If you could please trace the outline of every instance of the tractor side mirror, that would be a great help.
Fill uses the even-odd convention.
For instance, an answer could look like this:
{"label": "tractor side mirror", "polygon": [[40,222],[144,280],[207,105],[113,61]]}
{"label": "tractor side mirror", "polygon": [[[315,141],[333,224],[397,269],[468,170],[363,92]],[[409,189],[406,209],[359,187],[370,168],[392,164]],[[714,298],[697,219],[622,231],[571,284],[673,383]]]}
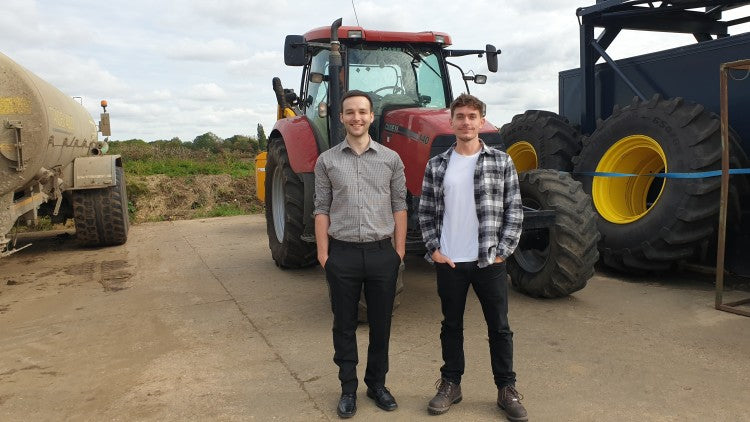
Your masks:
{"label": "tractor side mirror", "polygon": [[486,44],[486,54],[488,69],[491,72],[495,73],[498,69],[498,56],[499,52],[497,51],[496,47],[490,44]]}
{"label": "tractor side mirror", "polygon": [[304,66],[308,62],[307,49],[307,44],[302,35],[287,35],[285,39],[284,52],[284,61],[287,66]]}
{"label": "tractor side mirror", "polygon": [[478,74],[476,75],[463,75],[463,80],[466,81],[472,81],[476,84],[486,84],[487,80],[487,75]]}

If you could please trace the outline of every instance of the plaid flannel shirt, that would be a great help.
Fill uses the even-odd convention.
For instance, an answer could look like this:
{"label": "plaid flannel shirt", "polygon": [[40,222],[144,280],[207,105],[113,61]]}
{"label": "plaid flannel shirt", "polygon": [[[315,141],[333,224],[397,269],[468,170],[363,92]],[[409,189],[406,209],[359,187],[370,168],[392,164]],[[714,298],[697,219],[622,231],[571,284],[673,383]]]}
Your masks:
{"label": "plaid flannel shirt", "polygon": [[[479,235],[478,267],[485,267],[493,263],[498,256],[505,260],[510,256],[518,245],[522,229],[523,213],[518,178],[513,162],[506,153],[487,146],[481,140],[482,146],[474,174],[474,195],[479,226]],[[427,249],[426,259],[430,262],[432,253],[439,248],[445,206],[443,192],[443,181],[451,155],[456,145],[456,142],[447,151],[430,159],[427,165],[424,176],[418,214],[423,240]]]}

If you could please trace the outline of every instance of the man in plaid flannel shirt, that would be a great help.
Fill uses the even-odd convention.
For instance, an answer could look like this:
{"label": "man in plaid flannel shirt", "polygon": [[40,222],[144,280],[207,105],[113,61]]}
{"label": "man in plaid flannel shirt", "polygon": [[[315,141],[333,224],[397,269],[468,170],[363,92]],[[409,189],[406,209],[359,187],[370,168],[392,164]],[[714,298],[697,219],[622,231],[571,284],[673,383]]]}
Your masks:
{"label": "man in plaid flannel shirt", "polygon": [[465,365],[463,346],[463,317],[468,289],[472,285],[481,304],[488,329],[492,371],[498,390],[497,404],[511,421],[527,421],[527,413],[520,401],[522,397],[515,388],[516,377],[512,365],[512,334],[508,321],[508,288],[505,261],[513,252],[518,244],[522,228],[523,213],[517,174],[512,161],[506,153],[487,146],[479,137],[479,131],[485,123],[485,104],[472,95],[462,94],[451,105],[451,126],[456,136],[456,143],[445,152],[432,158],[426,166],[419,207],[419,221],[427,250],[426,259],[435,264],[438,293],[441,299],[443,318],[440,335],[444,364],[441,368],[441,377],[436,384],[438,392],[428,405],[429,413],[442,414],[462,399],[460,384]]}

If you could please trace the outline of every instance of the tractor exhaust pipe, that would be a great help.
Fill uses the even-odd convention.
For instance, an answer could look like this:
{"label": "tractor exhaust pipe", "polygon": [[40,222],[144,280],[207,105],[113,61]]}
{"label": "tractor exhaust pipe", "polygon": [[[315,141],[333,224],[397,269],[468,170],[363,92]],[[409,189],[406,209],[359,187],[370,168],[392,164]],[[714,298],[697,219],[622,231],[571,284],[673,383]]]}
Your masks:
{"label": "tractor exhaust pipe", "polygon": [[341,113],[341,99],[343,92],[341,80],[339,76],[342,68],[342,59],[340,49],[340,44],[338,38],[338,30],[342,24],[342,17],[333,22],[331,29],[331,41],[330,39],[331,48],[329,58],[329,107],[328,105],[330,126],[329,131],[329,145],[332,147],[343,140],[342,127],[339,117]]}

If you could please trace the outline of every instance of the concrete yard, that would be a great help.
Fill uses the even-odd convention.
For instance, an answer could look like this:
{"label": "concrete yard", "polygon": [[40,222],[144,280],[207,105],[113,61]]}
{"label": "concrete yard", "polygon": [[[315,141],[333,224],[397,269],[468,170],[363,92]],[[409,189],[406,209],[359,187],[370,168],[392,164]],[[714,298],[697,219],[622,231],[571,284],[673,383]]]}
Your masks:
{"label": "concrete yard", "polygon": [[[330,307],[322,269],[280,270],[274,265],[268,249],[263,215],[133,225],[127,245],[100,249],[80,249],[70,235],[38,234],[32,246],[0,262],[0,421],[117,420],[181,421],[186,420],[278,420],[291,421],[338,420],[334,409],[340,392],[333,357]],[[714,310],[711,277],[684,273],[633,280],[599,272],[581,292],[558,300],[538,300],[510,291],[510,321],[515,334],[515,365],[523,400],[533,421],[750,421],[750,318]],[[501,419],[490,369],[486,330],[475,295],[470,294],[465,322],[467,368],[462,385],[464,400],[442,416],[428,416],[425,405],[433,395],[441,361],[439,342],[440,312],[432,268],[419,257],[410,255],[406,260],[405,291],[393,321],[390,371],[387,384],[400,404],[397,411],[387,414],[374,406],[360,382],[357,420],[459,420],[484,421]],[[366,352],[367,326],[358,330],[362,377]],[[725,301],[749,298],[749,291],[727,290]]]}

